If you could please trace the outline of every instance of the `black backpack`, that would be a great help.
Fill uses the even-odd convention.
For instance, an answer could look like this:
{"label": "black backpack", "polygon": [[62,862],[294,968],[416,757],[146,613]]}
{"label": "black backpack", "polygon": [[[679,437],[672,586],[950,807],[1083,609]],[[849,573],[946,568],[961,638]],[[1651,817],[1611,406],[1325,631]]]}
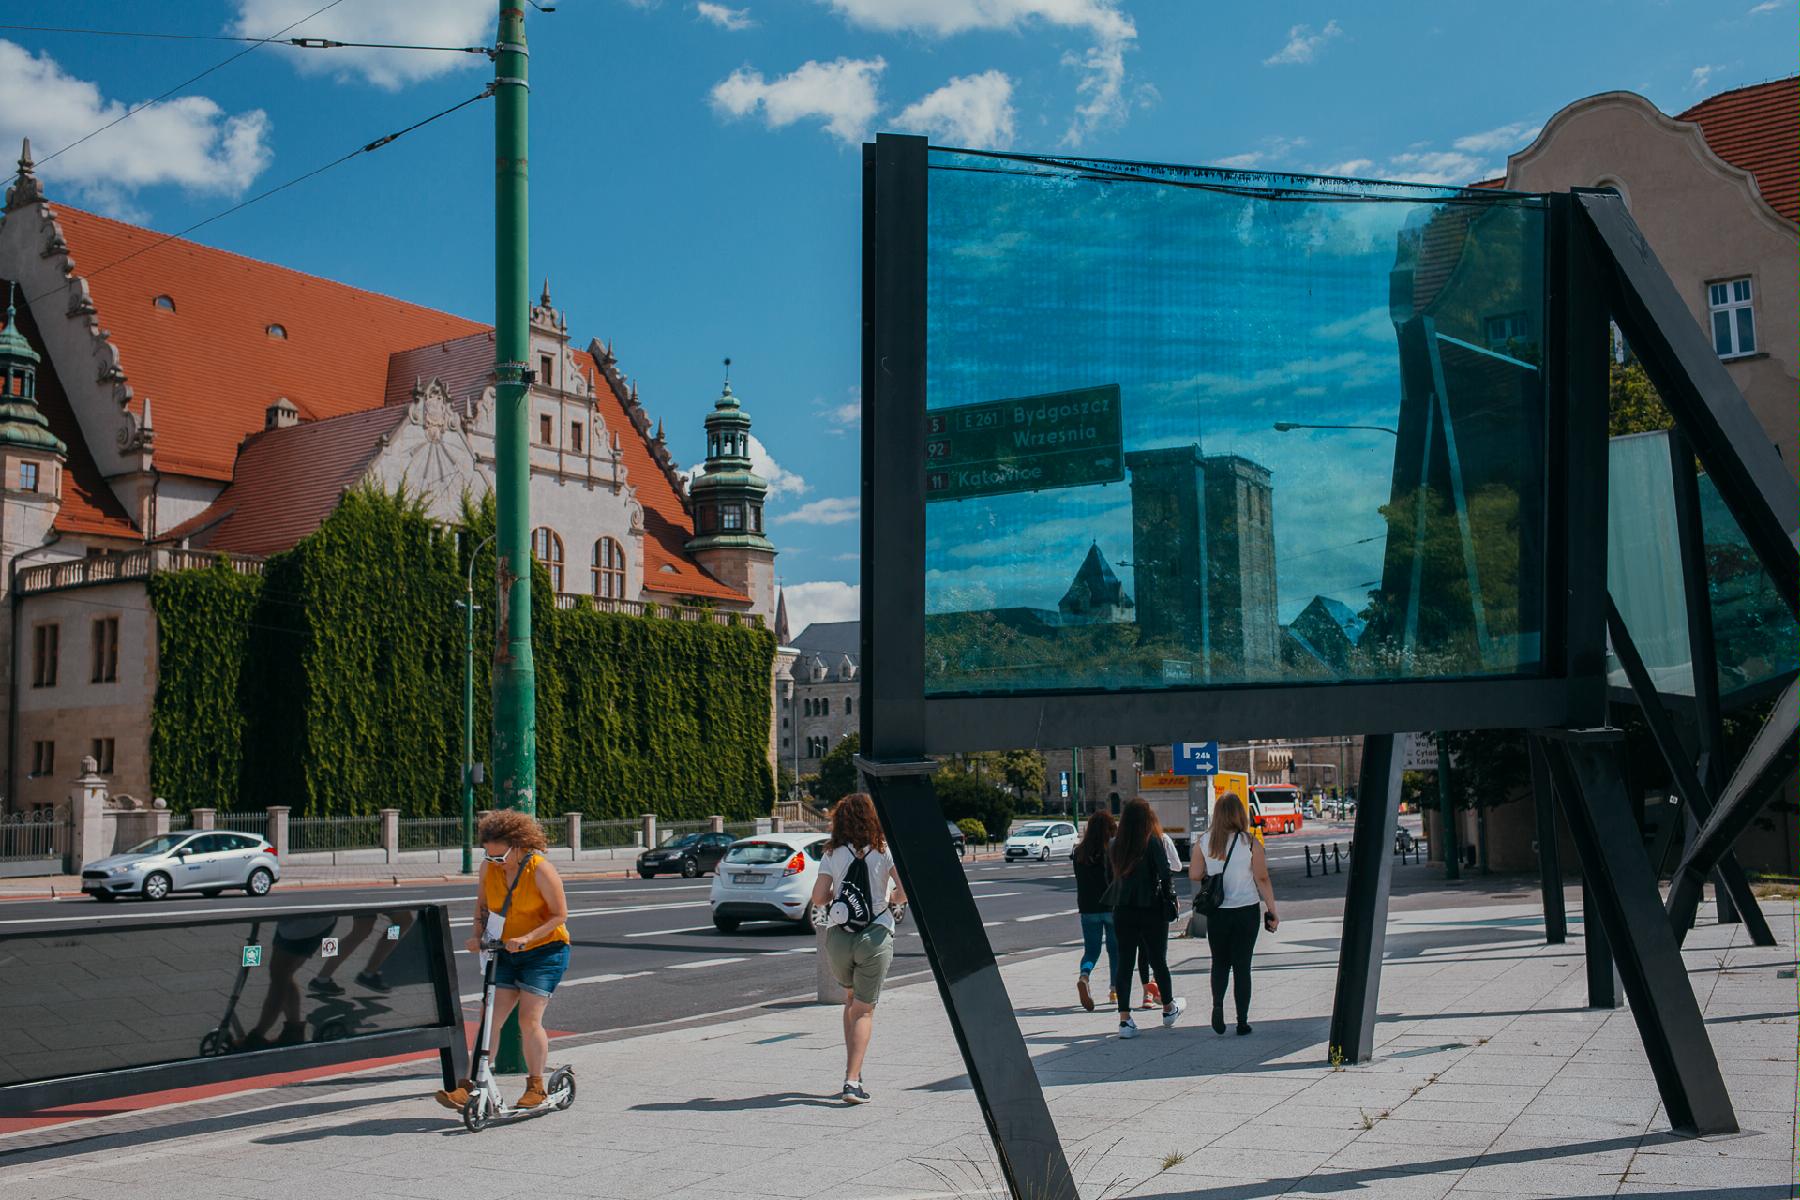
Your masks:
{"label": "black backpack", "polygon": [[853,860],[839,885],[835,903],[843,906],[844,920],[835,922],[851,933],[859,933],[873,923],[878,915],[872,900],[872,888],[866,858],[868,851],[853,853]]}

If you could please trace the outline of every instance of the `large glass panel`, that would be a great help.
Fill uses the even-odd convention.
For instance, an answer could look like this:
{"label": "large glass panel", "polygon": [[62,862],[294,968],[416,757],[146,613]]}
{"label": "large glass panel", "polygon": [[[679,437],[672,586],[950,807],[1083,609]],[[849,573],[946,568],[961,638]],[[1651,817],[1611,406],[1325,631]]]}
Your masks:
{"label": "large glass panel", "polygon": [[1800,630],[1710,478],[1702,474],[1699,480],[1699,496],[1706,551],[1708,583],[1721,692],[1729,705],[1732,696],[1770,680],[1791,676],[1800,664]]}
{"label": "large glass panel", "polygon": [[929,173],[926,680],[928,694],[1147,689],[1225,684],[1532,675],[1543,670],[1546,391],[1543,376],[1545,209],[1541,196],[1129,164],[997,157],[933,149]]}
{"label": "large glass panel", "polygon": [[[1692,696],[1694,691],[1686,599],[1682,573],[1669,434],[1659,431],[1615,438],[1610,442],[1607,577],[1609,591],[1659,693]],[[1609,684],[1626,689],[1631,683],[1608,645]]]}
{"label": "large glass panel", "polygon": [[256,1050],[437,1026],[437,1002],[423,916],[418,908],[399,907],[390,912],[343,914],[272,911],[266,918],[129,928],[73,928],[0,940],[0,1086]]}

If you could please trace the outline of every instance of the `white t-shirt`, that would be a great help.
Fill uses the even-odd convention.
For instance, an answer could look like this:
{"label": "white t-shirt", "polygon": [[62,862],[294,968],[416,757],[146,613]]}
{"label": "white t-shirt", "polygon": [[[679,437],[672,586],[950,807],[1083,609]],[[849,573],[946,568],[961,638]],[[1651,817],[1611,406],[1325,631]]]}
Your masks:
{"label": "white t-shirt", "polygon": [[[887,907],[893,884],[893,861],[885,852],[869,848],[865,857],[870,887],[870,897],[879,915],[875,919],[875,923],[883,925],[891,931],[895,926],[893,914]],[[832,880],[832,900],[836,898],[837,888],[857,856],[848,846],[840,846],[824,855],[820,865],[820,874]]]}
{"label": "white t-shirt", "polygon": [[1222,908],[1239,908],[1256,904],[1260,901],[1252,871],[1252,849],[1250,836],[1237,833],[1234,844],[1228,841],[1226,849],[1230,860],[1212,858],[1210,851],[1210,836],[1202,837],[1200,844],[1208,875],[1224,875]]}

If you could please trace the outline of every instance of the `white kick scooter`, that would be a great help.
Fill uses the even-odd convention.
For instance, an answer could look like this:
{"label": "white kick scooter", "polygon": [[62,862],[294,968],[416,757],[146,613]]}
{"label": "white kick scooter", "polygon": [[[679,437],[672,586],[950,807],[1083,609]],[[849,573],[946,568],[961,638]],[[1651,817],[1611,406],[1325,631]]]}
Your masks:
{"label": "white kick scooter", "polygon": [[472,1132],[479,1132],[495,1122],[508,1123],[570,1108],[576,1098],[576,1083],[572,1068],[565,1066],[555,1069],[545,1082],[547,1099],[534,1108],[513,1108],[505,1103],[491,1069],[492,1014],[496,990],[495,981],[498,953],[504,943],[499,939],[484,935],[481,944],[484,960],[482,1009],[473,1055],[469,1098],[461,1110],[464,1124]]}

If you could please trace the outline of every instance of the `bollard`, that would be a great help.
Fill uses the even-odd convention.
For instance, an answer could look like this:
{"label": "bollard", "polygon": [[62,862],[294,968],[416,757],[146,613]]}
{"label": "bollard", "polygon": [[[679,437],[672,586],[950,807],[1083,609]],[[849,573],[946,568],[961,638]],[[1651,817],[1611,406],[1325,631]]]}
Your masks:
{"label": "bollard", "polygon": [[1306,875],[1307,879],[1312,877],[1312,860],[1310,848],[1303,845],[1303,854],[1305,861]]}

